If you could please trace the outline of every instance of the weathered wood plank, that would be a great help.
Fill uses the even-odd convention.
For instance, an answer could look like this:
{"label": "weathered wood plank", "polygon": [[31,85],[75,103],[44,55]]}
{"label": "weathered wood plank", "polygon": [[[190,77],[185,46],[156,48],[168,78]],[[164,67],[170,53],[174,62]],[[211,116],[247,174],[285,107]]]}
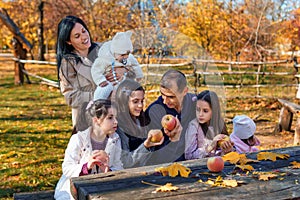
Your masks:
{"label": "weathered wood plank", "polygon": [[283,99],[278,99],[279,102],[291,112],[295,114],[299,113],[300,111],[300,105],[294,103]]}
{"label": "weathered wood plank", "polygon": [[279,119],[278,123],[279,125],[280,131],[284,130],[289,131],[291,130],[291,128],[293,117],[293,113],[289,111],[286,107],[283,106],[280,111]]}
{"label": "weathered wood plank", "polygon": [[[184,165],[192,169],[192,173],[188,178],[178,177],[161,176],[160,174],[154,173],[154,169],[159,166],[169,165],[168,164],[129,169],[110,173],[85,176],[72,179],[73,190],[79,199],[133,199],[155,199],[159,198],[170,199],[177,199],[181,197],[187,199],[214,199],[225,199],[236,198],[241,199],[245,198],[264,199],[291,199],[300,197],[300,192],[299,185],[295,184],[299,181],[300,169],[293,170],[288,167],[292,161],[296,161],[300,162],[300,146],[295,147],[275,149],[271,152],[284,153],[288,153],[291,157],[286,160],[277,160],[276,162],[268,161],[261,161],[257,163],[250,163],[257,171],[267,171],[278,170],[284,172],[289,172],[288,176],[283,176],[284,180],[274,179],[267,181],[260,181],[254,177],[237,175],[232,173],[234,169],[234,165],[226,162],[222,174],[210,174],[206,166],[207,159],[202,159],[180,162]],[[217,175],[221,175],[243,181],[244,185],[234,188],[211,187],[203,183],[198,182],[199,179],[205,181],[209,178],[216,178]],[[144,184],[141,181],[162,185],[170,183],[181,188],[175,192],[163,192],[153,193],[155,187]],[[251,159],[256,159],[257,153],[251,153],[246,156]]]}
{"label": "weathered wood plank", "polygon": [[14,200],[54,200],[54,190],[50,190],[48,191],[31,192],[15,193],[14,194]]}
{"label": "weathered wood plank", "polygon": [[281,109],[280,113],[278,127],[279,125],[279,131],[284,130],[290,131],[293,119],[293,115],[297,117],[296,121],[295,130],[294,141],[294,145],[299,145],[300,143],[300,105],[298,105],[292,102],[282,99],[278,99],[278,100],[282,105],[283,106]]}

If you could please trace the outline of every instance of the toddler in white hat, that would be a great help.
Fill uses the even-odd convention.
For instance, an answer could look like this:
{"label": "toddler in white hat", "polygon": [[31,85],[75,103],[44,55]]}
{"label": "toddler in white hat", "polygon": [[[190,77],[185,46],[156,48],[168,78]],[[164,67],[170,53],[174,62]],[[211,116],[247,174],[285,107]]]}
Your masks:
{"label": "toddler in white hat", "polygon": [[[99,95],[103,91],[105,90],[105,87],[109,87],[110,82],[105,77],[108,73],[112,73],[114,80],[114,85],[116,86],[119,84],[120,80],[117,79],[117,75],[121,74],[117,74],[118,68],[123,68],[125,72],[122,76],[121,81],[126,78],[136,79],[138,81],[143,78],[143,73],[141,68],[138,62],[135,58],[131,53],[133,50],[133,46],[131,40],[132,31],[127,31],[125,32],[119,32],[114,36],[112,40],[104,43],[99,50],[98,56],[94,62],[91,69],[92,77],[94,81],[97,86],[95,93]],[[96,94],[93,98],[95,99]]]}
{"label": "toddler in white hat", "polygon": [[230,140],[234,143],[235,150],[239,153],[246,153],[258,151],[258,147],[254,147],[260,145],[260,141],[259,140],[254,134],[256,130],[256,126],[253,120],[247,116],[245,115],[238,115],[240,116],[235,116],[233,120],[233,132],[230,136]]}

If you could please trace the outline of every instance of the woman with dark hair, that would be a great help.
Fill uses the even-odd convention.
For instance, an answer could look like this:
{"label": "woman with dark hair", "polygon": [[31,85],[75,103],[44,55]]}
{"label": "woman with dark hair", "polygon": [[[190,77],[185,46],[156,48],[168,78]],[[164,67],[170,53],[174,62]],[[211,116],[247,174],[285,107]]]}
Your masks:
{"label": "woman with dark hair", "polygon": [[143,110],[144,106],[144,98],[145,92],[142,86],[137,82],[131,79],[126,79],[121,82],[116,91],[115,95],[115,99],[117,111],[118,127],[117,132],[121,139],[122,151],[122,155],[121,157],[124,168],[137,167],[144,166],[151,153],[148,148],[154,146],[161,145],[164,140],[163,136],[159,142],[151,142],[154,133],[153,131],[149,131],[147,126],[149,121],[145,115]]}
{"label": "woman with dark hair", "polygon": [[79,109],[84,102],[88,102],[93,99],[93,96],[96,86],[92,78],[91,71],[91,67],[97,56],[100,44],[94,43],[91,38],[90,33],[85,23],[80,18],[73,16],[67,16],[61,20],[58,25],[56,55],[57,53],[57,64],[58,78],[60,86],[60,89],[65,98],[67,104],[72,107],[72,117],[73,127],[80,130],[80,127],[76,127],[77,118]]}
{"label": "woman with dark hair", "polygon": [[[214,91],[206,90],[198,94],[194,99],[196,101],[196,118],[190,122],[185,135],[185,159],[189,160],[192,159],[197,159],[216,155],[224,153],[227,153],[232,150],[233,145],[228,136],[228,132],[223,118],[221,114],[221,110],[218,96]],[[218,148],[218,141],[220,145]]]}

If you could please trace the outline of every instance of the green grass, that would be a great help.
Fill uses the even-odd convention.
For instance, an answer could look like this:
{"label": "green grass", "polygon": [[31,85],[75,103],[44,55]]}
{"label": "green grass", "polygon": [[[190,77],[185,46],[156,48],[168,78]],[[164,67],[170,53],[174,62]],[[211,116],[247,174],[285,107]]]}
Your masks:
{"label": "green grass", "polygon": [[[69,139],[71,131],[71,115],[70,108],[66,106],[64,99],[58,89],[38,84],[26,84],[22,86],[17,86],[13,85],[13,77],[9,76],[0,79],[0,143],[1,147],[0,154],[1,163],[0,168],[0,175],[1,179],[0,186],[0,198],[12,198],[13,193],[17,192],[47,190],[53,190],[61,174],[61,165],[63,158],[65,149]],[[31,80],[34,82],[38,81],[33,79]]]}

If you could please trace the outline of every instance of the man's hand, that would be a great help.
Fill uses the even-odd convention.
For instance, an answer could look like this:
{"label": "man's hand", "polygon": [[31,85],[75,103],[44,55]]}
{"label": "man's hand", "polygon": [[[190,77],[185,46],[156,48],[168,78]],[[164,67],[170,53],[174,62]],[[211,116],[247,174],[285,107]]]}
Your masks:
{"label": "man's hand", "polygon": [[175,120],[176,118],[176,124],[175,128],[171,131],[165,128],[164,129],[165,135],[166,133],[167,137],[168,135],[171,142],[176,142],[180,140],[180,138],[182,131],[182,127],[180,122],[176,116]]}

